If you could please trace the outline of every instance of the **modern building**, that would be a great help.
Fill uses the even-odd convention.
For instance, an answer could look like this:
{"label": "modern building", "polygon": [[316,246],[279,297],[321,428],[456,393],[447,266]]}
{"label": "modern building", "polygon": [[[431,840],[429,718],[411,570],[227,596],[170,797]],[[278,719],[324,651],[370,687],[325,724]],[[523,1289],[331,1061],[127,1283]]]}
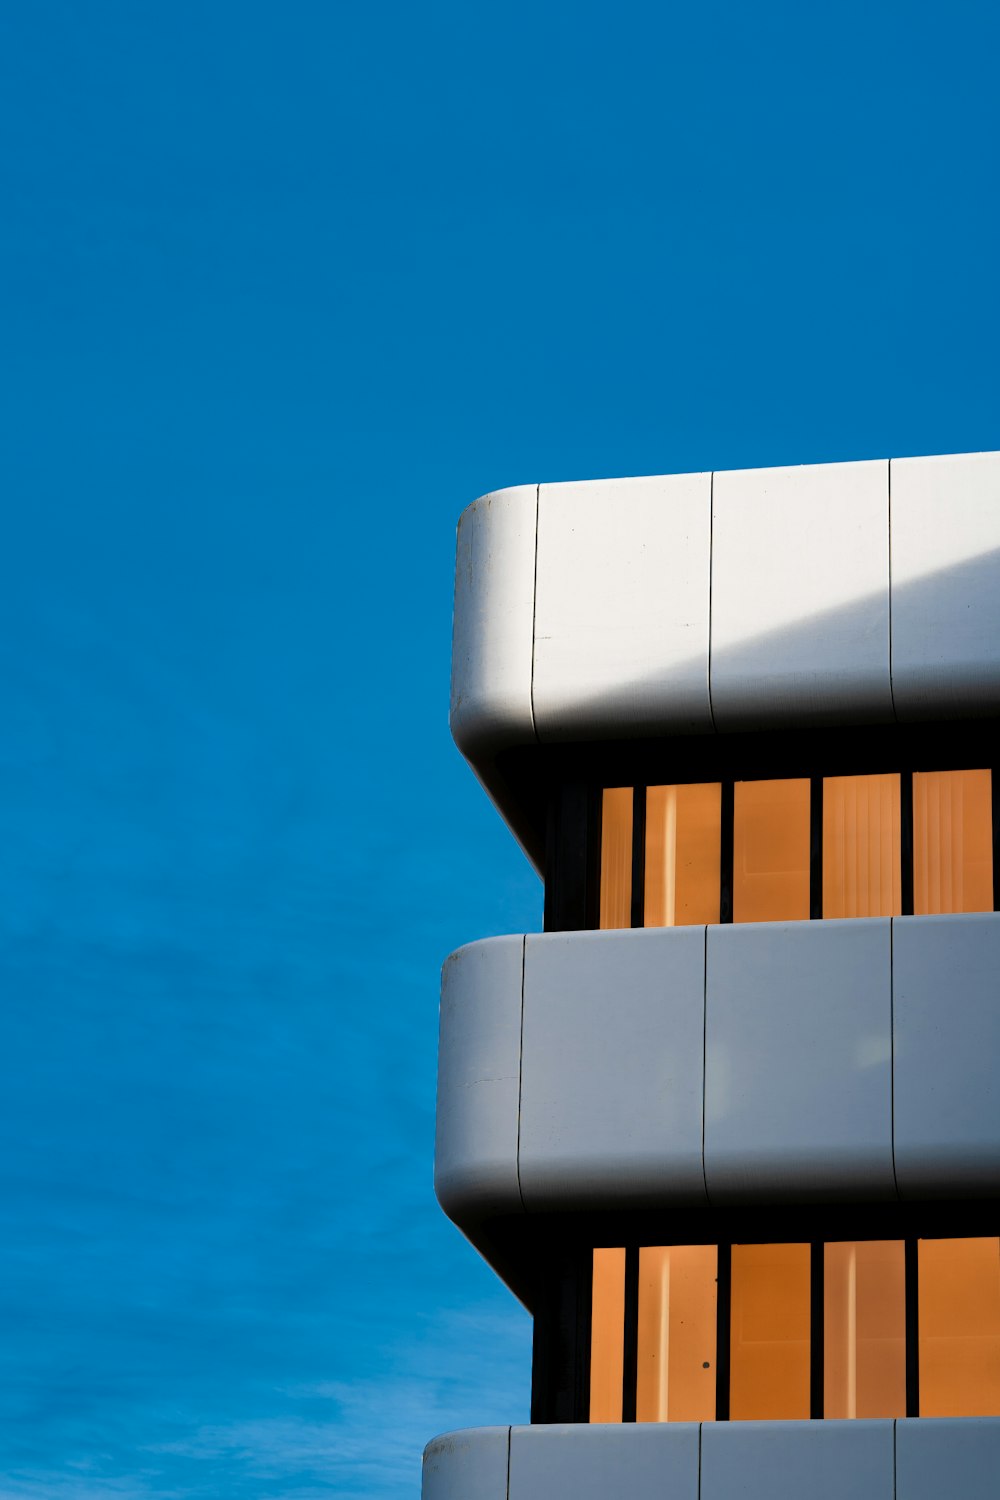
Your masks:
{"label": "modern building", "polygon": [[446,1434],[424,1453],[424,1500],[834,1500],[997,1500],[1000,1490],[1000,822],[1000,453],[512,488],[477,500],[459,523],[451,724],[456,741],[545,884],[544,933],[494,938],[459,949],[443,967],[436,1185],[441,1206],[534,1316],[531,1424]]}

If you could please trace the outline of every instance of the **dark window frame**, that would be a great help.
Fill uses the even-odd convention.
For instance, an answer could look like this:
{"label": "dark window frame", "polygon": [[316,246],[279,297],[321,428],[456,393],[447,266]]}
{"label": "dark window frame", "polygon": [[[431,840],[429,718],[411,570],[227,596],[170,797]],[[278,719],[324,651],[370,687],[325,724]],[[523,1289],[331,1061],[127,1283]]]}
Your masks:
{"label": "dark window frame", "polygon": [[[732,1244],[798,1243],[810,1245],[810,1420],[825,1420],[825,1245],[844,1242],[845,1235],[835,1240],[787,1241],[724,1241],[717,1244],[718,1260],[716,1312],[716,1386],[715,1421],[730,1421],[731,1381]],[[905,1375],[906,1417],[919,1417],[919,1320],[918,1245],[921,1240],[954,1236],[924,1235],[916,1236],[885,1236],[903,1245],[904,1263]],[[635,1354],[638,1324],[638,1261],[640,1245],[626,1245],[626,1267],[632,1259],[636,1268],[631,1289],[627,1270],[624,1329],[625,1357],[623,1380],[623,1423],[636,1421],[637,1373]]]}
{"label": "dark window frame", "polygon": [[[562,1342],[541,1336],[537,1314],[533,1355],[531,1423],[590,1423],[591,1311],[593,1256],[592,1248],[561,1264],[562,1275],[550,1288],[552,1295],[546,1322],[551,1324],[553,1315],[565,1333]],[[718,1249],[716,1313],[716,1385],[714,1421],[730,1421],[732,1256],[733,1244],[797,1243],[810,1245],[810,1420],[825,1420],[825,1246],[847,1239],[841,1230],[833,1240],[697,1240]],[[913,1235],[856,1236],[858,1243],[867,1238],[890,1239],[902,1244],[904,1257],[905,1381],[905,1417],[920,1417],[919,1322],[919,1243],[925,1240],[981,1237],[937,1233]],[[625,1245],[625,1284],[623,1342],[622,1424],[637,1422],[639,1290],[639,1254],[644,1245],[632,1240]],[[560,1346],[563,1358],[552,1360],[550,1350]]]}
{"label": "dark window frame", "polygon": [[646,788],[655,785],[718,782],[722,789],[720,881],[720,923],[733,921],[733,809],[735,781],[807,778],[810,782],[810,920],[822,920],[822,784],[825,776],[887,774],[900,775],[901,859],[901,915],[913,914],[913,773],[989,769],[992,781],[993,910],[1000,910],[1000,729],[992,720],[946,725],[845,729],[655,741],[633,744],[567,746],[565,761],[569,773],[550,786],[548,802],[544,923],[545,931],[596,930],[599,926],[602,790],[627,785],[633,788],[633,832],[631,926],[644,926],[645,824]]}
{"label": "dark window frame", "polygon": [[[765,1208],[675,1210],[663,1213],[538,1216],[539,1264],[530,1303],[534,1317],[531,1407],[531,1423],[589,1423],[593,1249],[623,1247],[626,1253],[626,1328],[631,1319],[636,1349],[638,1322],[638,1253],[641,1246],[680,1244],[714,1244],[719,1246],[716,1420],[728,1420],[729,1339],[721,1336],[721,1320],[728,1330],[730,1303],[730,1262],[721,1251],[734,1243],[808,1243],[814,1247],[842,1241],[890,1240],[903,1241],[906,1285],[906,1415],[919,1415],[918,1271],[917,1241],[935,1239],[1000,1237],[1000,1205],[991,1200],[953,1202],[771,1206]],[[811,1382],[810,1419],[823,1419],[822,1354],[811,1351],[811,1370],[815,1379],[819,1359],[819,1383]],[[636,1405],[636,1371],[627,1349],[623,1372],[623,1413]],[[811,1308],[822,1307],[824,1268],[811,1256]]]}

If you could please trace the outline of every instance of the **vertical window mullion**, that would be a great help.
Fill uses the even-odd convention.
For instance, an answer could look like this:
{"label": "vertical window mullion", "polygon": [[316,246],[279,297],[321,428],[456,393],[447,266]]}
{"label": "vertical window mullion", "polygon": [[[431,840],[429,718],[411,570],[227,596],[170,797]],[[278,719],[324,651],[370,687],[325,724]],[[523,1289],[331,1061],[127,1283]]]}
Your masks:
{"label": "vertical window mullion", "polygon": [[904,1240],[905,1276],[905,1353],[906,1417],[918,1417],[920,1413],[919,1382],[919,1309],[918,1240],[911,1237]]}
{"label": "vertical window mullion", "polygon": [[717,1368],[716,1399],[716,1420],[729,1421],[730,1407],[731,1321],[732,1248],[730,1243],[720,1243],[718,1247],[716,1364]]}
{"label": "vertical window mullion", "polygon": [[810,1419],[821,1421],[824,1417],[825,1329],[825,1246],[823,1242],[812,1242],[810,1266]]}
{"label": "vertical window mullion", "polygon": [[811,777],[810,782],[810,919],[821,919],[823,915],[823,857],[822,836],[823,826],[822,805],[823,777]]}
{"label": "vertical window mullion", "polygon": [[902,915],[912,915],[914,911],[914,856],[913,805],[913,771],[902,771],[900,775],[900,838],[901,842],[900,859],[901,909]]}
{"label": "vertical window mullion", "polygon": [[633,789],[633,832],[631,886],[631,927],[636,928],[645,926],[645,863],[647,790],[644,784]]}
{"label": "vertical window mullion", "polygon": [[632,1423],[636,1422],[638,1365],[639,1248],[634,1244],[626,1248],[625,1273],[623,1363],[622,1419],[623,1423]]}
{"label": "vertical window mullion", "polygon": [[722,780],[721,787],[721,833],[720,856],[720,923],[731,923],[733,919],[734,845],[734,780]]}

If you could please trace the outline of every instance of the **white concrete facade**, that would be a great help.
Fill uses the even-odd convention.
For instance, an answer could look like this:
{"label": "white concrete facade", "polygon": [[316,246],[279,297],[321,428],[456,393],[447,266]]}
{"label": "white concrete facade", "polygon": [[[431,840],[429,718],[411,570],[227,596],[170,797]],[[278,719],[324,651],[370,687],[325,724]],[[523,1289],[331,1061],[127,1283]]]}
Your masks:
{"label": "white concrete facade", "polygon": [[424,1455],[423,1500],[604,1500],[786,1500],[981,1500],[995,1500],[1000,1482],[1000,1418],[749,1423],[543,1426],[490,1428],[443,1435],[428,1445]]}
{"label": "white concrete facade", "polygon": [[506,748],[573,740],[615,740],[773,728],[912,721],[1000,714],[1000,452],[566,484],[524,485],[485,496],[465,510],[459,524],[451,711],[452,735],[520,837],[517,804],[493,777],[494,758]]}
{"label": "white concrete facade", "polygon": [[957,1190],[984,1200],[1000,1197],[1000,913],[527,935],[469,945],[446,963],[442,991],[436,1185],[440,1203],[463,1231],[489,1215],[671,1206],[947,1198]]}
{"label": "white concrete facade", "polygon": [[[1000,767],[1000,453],[514,487],[476,500],[459,521],[451,716],[454,739],[546,881],[581,885],[570,908],[591,918],[467,945],[445,961],[442,979],[435,1187],[442,1208],[537,1315],[551,1284],[532,1277],[534,1259],[561,1255],[576,1234],[582,1247],[636,1242],[637,1225],[678,1225],[676,1244],[735,1243],[751,1215],[822,1227],[791,1236],[814,1244],[836,1238],[838,1206],[874,1215],[868,1240],[922,1235],[920,1215],[963,1214],[963,1235],[994,1235],[1000,1186],[1000,909],[913,915],[912,821],[908,914],[823,918],[815,901],[822,778],[863,773],[864,745],[910,749],[917,776],[928,744],[954,748],[954,765]],[[927,1418],[907,1385],[906,1416],[825,1420],[822,1399],[809,1420],[730,1421],[720,1405],[715,1422],[552,1420],[445,1434],[424,1455],[423,1500],[663,1500],[831,1500],[847,1495],[863,1500],[986,1500],[1000,1493],[1000,1417]],[[579,864],[588,843],[559,845],[552,809],[589,776],[599,788],[644,782],[643,767],[663,765],[662,782],[740,780],[739,754],[753,761],[752,780],[795,775],[810,779],[810,920],[717,921],[647,929],[639,893],[619,930],[598,930]],[[793,742],[811,769],[768,772],[766,756]],[[821,763],[828,744],[855,769]]]}

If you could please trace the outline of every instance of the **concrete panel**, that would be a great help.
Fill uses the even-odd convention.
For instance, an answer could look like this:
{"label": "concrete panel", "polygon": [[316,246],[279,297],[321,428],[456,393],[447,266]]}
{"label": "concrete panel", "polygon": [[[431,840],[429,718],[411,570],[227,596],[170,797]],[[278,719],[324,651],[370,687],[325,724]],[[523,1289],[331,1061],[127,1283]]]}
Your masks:
{"label": "concrete panel", "polygon": [[948,1496],[961,1500],[995,1500],[1000,1491],[1000,1418],[930,1419],[899,1419],[896,1425],[896,1500],[945,1500]]}
{"label": "concrete panel", "polygon": [[894,460],[891,467],[892,685],[897,718],[910,719],[995,713],[1000,707],[1000,452]]}
{"label": "concrete panel", "polygon": [[992,1195],[1000,1192],[1000,1077],[996,1060],[1000,1057],[1000,913],[895,918],[893,932],[894,1121],[896,1174],[901,1197]]}
{"label": "concrete panel", "polygon": [[462,947],[447,960],[442,971],[435,1176],[435,1189],[442,1208],[461,1225],[495,1214],[521,1211],[517,1163],[523,937],[492,938]]}
{"label": "concrete panel", "polygon": [[519,1178],[526,1209],[618,1208],[706,1201],[701,1156],[704,988],[704,927],[533,935],[526,938]]}
{"label": "concrete panel", "polygon": [[698,1423],[591,1425],[516,1427],[511,1428],[509,1500],[632,1500],[698,1500],[699,1476],[699,1438]]}
{"label": "concrete panel", "polygon": [[505,1426],[464,1430],[444,1434],[432,1440],[423,1451],[422,1500],[508,1500],[508,1460],[510,1428]]}
{"label": "concrete panel", "polygon": [[514,487],[484,496],[465,510],[458,524],[451,699],[451,731],[458,746],[469,758],[480,760],[509,745],[529,743],[535,739],[531,703],[531,688],[537,485]]}
{"label": "concrete panel", "polygon": [[705,1170],[712,1204],[770,1197],[784,1202],[895,1197],[891,1133],[891,984],[889,919],[731,925],[708,928],[706,1010]]}
{"label": "concrete panel", "polygon": [[541,486],[539,495],[538,552],[533,700],[539,739],[612,738],[712,730],[708,690],[711,474],[700,474]]}
{"label": "concrete panel", "polygon": [[702,1436],[700,1500],[849,1500],[893,1500],[894,1465],[892,1420],[704,1423]]}
{"label": "concrete panel", "polygon": [[716,728],[724,730],[793,724],[855,723],[892,719],[889,647],[888,463],[870,462],[715,473],[713,484],[711,699]]}

